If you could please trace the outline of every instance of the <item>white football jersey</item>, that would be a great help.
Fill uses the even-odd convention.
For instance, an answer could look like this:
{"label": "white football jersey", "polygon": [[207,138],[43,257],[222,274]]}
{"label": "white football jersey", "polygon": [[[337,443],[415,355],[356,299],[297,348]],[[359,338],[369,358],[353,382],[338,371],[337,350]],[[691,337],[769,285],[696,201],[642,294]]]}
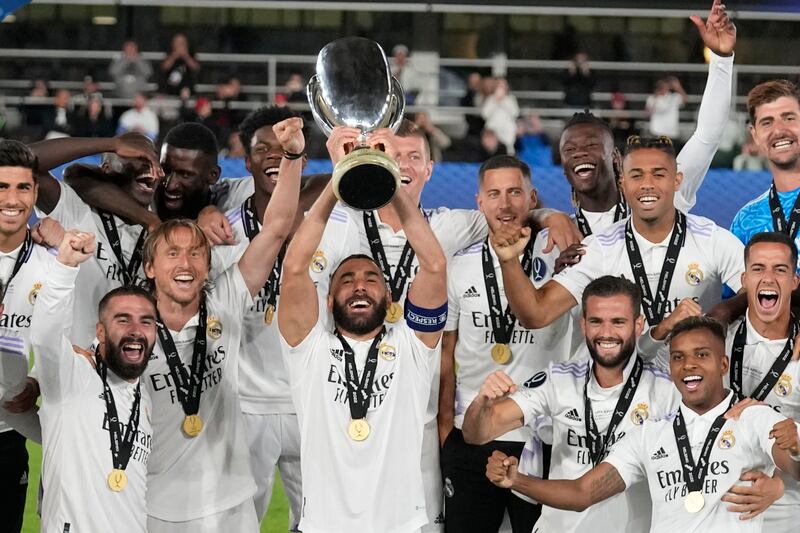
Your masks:
{"label": "white football jersey", "polygon": [[[76,286],[77,268],[68,267],[54,261],[34,308],[31,338],[35,352],[42,398],[39,414],[43,433],[42,478],[44,495],[42,511],[42,531],[46,533],[111,531],[130,533],[146,533],[146,516],[145,503],[147,464],[152,448],[151,405],[148,393],[142,385],[141,390],[139,425],[125,472],[128,480],[127,486],[118,493],[109,488],[107,478],[114,467],[110,445],[109,424],[102,380],[93,366],[84,356],[74,352],[69,338],[72,316],[63,310],[71,308]],[[136,385],[120,378],[109,369],[107,380],[113,395],[122,432],[130,419]]]}
{"label": "white football jersey", "polygon": [[209,204],[213,204],[221,211],[225,213],[239,206],[250,196],[254,193],[254,181],[252,176],[248,175],[240,178],[221,178],[209,188]]}
{"label": "white football jersey", "polygon": [[[762,531],[763,514],[749,520],[740,520],[740,514],[729,511],[730,505],[720,500],[732,486],[738,483],[741,475],[748,470],[761,470],[771,475],[775,467],[772,455],[773,440],[768,437],[772,427],[784,417],[765,406],[753,406],[744,410],[738,420],[728,419],[722,427],[710,454],[708,472],[703,484],[705,504],[698,513],[690,513],[685,510],[683,498],[688,494],[673,428],[674,414],[658,420],[648,420],[642,426],[633,428],[624,439],[615,444],[605,461],[615,467],[626,485],[626,493],[638,490],[639,483],[647,481],[652,502],[652,533],[730,533]],[[681,403],[680,408],[684,418],[694,460],[700,456],[702,446],[715,419],[727,410],[732,392],[724,400],[706,414],[699,415]]]}
{"label": "white football jersey", "polygon": [[[588,393],[598,431],[604,438],[619,397],[635,363],[633,355],[623,371],[623,382],[606,390],[598,385],[591,370],[591,358],[586,358],[551,364],[549,368],[523,383],[518,383],[520,390],[511,397],[523,410],[525,424],[535,423],[543,416],[552,418],[552,452],[549,479],[576,479],[593,467],[587,443],[584,398],[583,394],[587,373],[591,372]],[[567,532],[596,533],[599,523],[607,531],[646,532],[650,516],[649,501],[645,483],[634,489],[618,495],[579,513],[544,506],[534,531],[538,533],[560,533]],[[661,416],[675,409],[678,402],[677,391],[665,370],[650,363],[644,363],[640,381],[628,410],[610,439],[614,443],[623,439],[630,430],[647,419]],[[520,470],[527,474],[527,464],[536,464],[536,458],[530,456],[530,447],[526,447],[521,457]]]}
{"label": "white football jersey", "polygon": [[[248,448],[239,400],[237,378],[243,318],[253,302],[238,266],[234,265],[214,280],[213,287],[207,293],[207,352],[199,413],[204,425],[199,435],[191,439],[182,432],[182,425],[185,415],[160,341],[156,343],[144,379],[153,403],[154,452],[149,463],[147,504],[148,514],[165,521],[184,521],[197,519],[232,508],[253,496],[256,488],[250,470]],[[170,331],[183,365],[190,369],[199,315],[194,315],[179,332]]]}
{"label": "white football jersey", "polygon": [[[439,361],[440,345],[432,349],[425,346],[403,320],[390,326],[380,344],[378,360],[366,418],[370,428],[369,436],[363,441],[352,440],[347,433],[351,417],[347,395],[343,346],[337,337],[318,323],[298,346],[290,347],[282,340],[283,353],[289,373],[292,395],[297,411],[301,435],[301,462],[303,485],[303,506],[300,527],[306,533],[376,532],[399,533],[414,532],[428,522],[420,466],[423,428],[430,384],[431,364]],[[372,341],[347,340],[353,350],[360,379]]]}
{"label": "white football jersey", "polygon": [[[569,316],[562,316],[549,326],[539,329],[525,329],[516,322],[509,345],[513,356],[506,365],[496,363],[491,356],[492,347],[498,341],[494,338],[482,260],[483,240],[457,253],[450,261],[448,267],[448,317],[445,330],[459,332],[455,350],[456,385],[455,398],[455,426],[461,429],[464,415],[488,375],[497,370],[502,370],[517,383],[524,383],[551,363],[570,359],[570,331],[572,323]],[[501,312],[505,312],[507,301],[500,264],[493,249],[489,245],[502,306]],[[530,427],[526,425],[494,440],[525,442],[530,436]],[[541,258],[533,255],[531,279],[536,287],[541,285],[534,279],[540,270]]]}

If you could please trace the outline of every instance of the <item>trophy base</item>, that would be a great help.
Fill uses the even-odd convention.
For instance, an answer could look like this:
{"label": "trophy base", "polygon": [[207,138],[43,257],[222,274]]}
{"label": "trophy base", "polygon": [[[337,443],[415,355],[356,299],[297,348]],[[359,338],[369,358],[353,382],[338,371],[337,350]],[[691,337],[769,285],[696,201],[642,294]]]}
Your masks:
{"label": "trophy base", "polygon": [[341,202],[350,207],[359,210],[372,210],[381,208],[390,202],[401,185],[399,177],[399,168],[395,161],[389,155],[382,151],[369,148],[357,148],[341,160],[334,169],[332,179],[334,193]]}

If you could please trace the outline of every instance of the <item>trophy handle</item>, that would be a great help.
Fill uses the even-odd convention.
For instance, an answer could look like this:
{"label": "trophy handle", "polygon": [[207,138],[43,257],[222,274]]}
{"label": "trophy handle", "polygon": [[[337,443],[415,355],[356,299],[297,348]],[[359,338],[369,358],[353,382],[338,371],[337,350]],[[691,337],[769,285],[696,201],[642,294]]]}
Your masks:
{"label": "trophy handle", "polygon": [[320,109],[329,110],[327,105],[322,97],[318,78],[315,74],[309,81],[306,89],[307,97],[313,117],[316,123],[327,137],[329,137],[335,125],[330,122],[326,117],[326,113],[320,112]]}
{"label": "trophy handle", "polygon": [[391,88],[389,108],[387,112],[388,118],[388,126],[393,132],[397,131],[403,119],[405,108],[405,98],[404,91],[401,84],[395,76],[391,76]]}

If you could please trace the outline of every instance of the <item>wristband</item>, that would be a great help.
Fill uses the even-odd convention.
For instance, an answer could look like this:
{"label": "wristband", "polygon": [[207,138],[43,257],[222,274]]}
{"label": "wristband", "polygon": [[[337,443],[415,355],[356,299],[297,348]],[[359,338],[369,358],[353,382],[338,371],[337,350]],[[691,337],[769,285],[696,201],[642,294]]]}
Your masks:
{"label": "wristband", "polygon": [[410,329],[421,332],[436,332],[443,329],[447,320],[448,308],[447,302],[437,308],[432,309],[428,309],[415,306],[410,300],[406,299],[405,306],[405,316],[406,322]]}
{"label": "wristband", "polygon": [[292,153],[285,150],[283,150],[283,158],[287,159],[288,160],[294,160],[299,159],[305,156],[307,154],[304,152],[296,153]]}

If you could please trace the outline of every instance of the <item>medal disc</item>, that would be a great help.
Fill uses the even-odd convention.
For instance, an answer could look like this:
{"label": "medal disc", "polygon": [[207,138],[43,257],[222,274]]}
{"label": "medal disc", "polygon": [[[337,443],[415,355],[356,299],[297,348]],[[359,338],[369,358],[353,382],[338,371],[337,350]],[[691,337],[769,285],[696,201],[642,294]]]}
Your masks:
{"label": "medal disc", "polygon": [[267,325],[271,325],[273,321],[274,317],[274,308],[272,305],[268,305],[264,316],[264,323]]}
{"label": "medal disc", "polygon": [[199,435],[203,428],[203,423],[201,418],[196,414],[191,415],[187,415],[184,420],[182,426],[183,431],[188,437],[193,438]]}
{"label": "medal disc", "polygon": [[115,492],[119,492],[123,490],[126,486],[128,482],[127,476],[124,470],[118,469],[113,469],[110,473],[107,478],[107,482],[110,489]]}
{"label": "medal disc", "polygon": [[399,303],[395,302],[392,302],[387,310],[385,319],[387,322],[394,323],[398,322],[402,316],[403,310]]}
{"label": "medal disc", "polygon": [[509,363],[511,359],[512,353],[510,348],[507,344],[499,343],[493,346],[491,350],[491,354],[492,358],[497,364],[504,365]]}
{"label": "medal disc", "polygon": [[351,421],[348,427],[348,434],[350,438],[356,441],[363,441],[369,436],[370,432],[370,427],[366,419],[356,419]]}
{"label": "medal disc", "polygon": [[704,506],[704,497],[702,492],[698,491],[691,491],[688,495],[684,497],[684,505],[687,512],[692,513],[696,513],[700,511]]}

